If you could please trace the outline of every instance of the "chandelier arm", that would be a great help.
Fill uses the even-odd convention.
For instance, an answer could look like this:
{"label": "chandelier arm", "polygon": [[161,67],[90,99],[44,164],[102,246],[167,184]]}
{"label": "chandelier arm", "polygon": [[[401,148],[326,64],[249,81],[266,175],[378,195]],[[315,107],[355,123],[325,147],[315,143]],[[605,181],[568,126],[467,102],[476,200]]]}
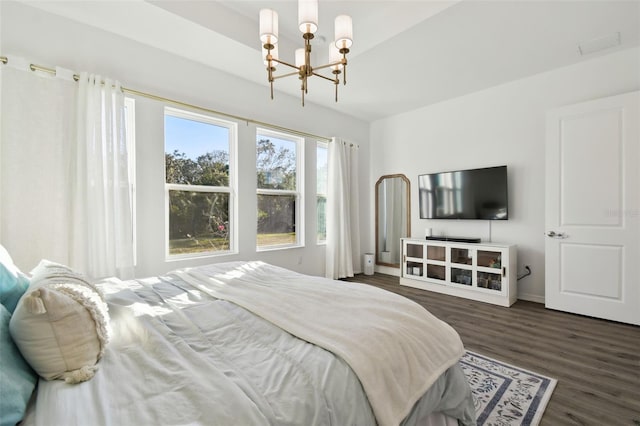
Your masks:
{"label": "chandelier arm", "polygon": [[273,58],[272,61],[276,62],[283,65],[287,66],[294,69],[299,70],[299,67],[296,66],[287,62],[280,60],[276,58]]}
{"label": "chandelier arm", "polygon": [[319,74],[315,72],[312,72],[313,75],[319,77],[320,77],[333,83],[335,83],[337,79],[333,79],[329,77]]}
{"label": "chandelier arm", "polygon": [[299,76],[301,72],[297,71],[296,72],[292,72],[276,76],[274,74],[273,78],[272,76],[273,80],[280,79],[286,77],[295,75]]}
{"label": "chandelier arm", "polygon": [[341,65],[342,63],[342,61],[337,61],[339,62],[334,62],[323,65],[318,66],[314,66],[313,69],[314,70],[322,69],[334,66]]}

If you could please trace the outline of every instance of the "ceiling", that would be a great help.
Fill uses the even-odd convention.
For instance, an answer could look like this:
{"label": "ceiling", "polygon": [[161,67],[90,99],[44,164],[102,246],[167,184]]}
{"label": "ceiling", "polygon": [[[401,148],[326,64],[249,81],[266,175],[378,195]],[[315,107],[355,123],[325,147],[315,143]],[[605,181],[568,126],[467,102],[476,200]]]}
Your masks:
{"label": "ceiling", "polygon": [[[339,102],[335,104],[333,84],[317,78],[310,79],[306,102],[319,104],[367,121],[372,121],[616,51],[640,45],[640,1],[594,0],[539,1],[535,0],[478,0],[434,1],[355,0],[349,1],[319,0],[319,30],[312,42],[314,64],[327,63],[328,45],[333,37],[333,18],[339,14],[349,14],[353,18],[354,44],[348,57],[348,85],[339,87]],[[302,45],[302,38],[297,29],[297,0],[244,1],[170,0],[37,1],[25,0],[27,4],[109,31],[219,69],[259,84],[268,85],[266,72],[262,63],[258,33],[258,16],[260,8],[270,8],[279,12],[280,58],[293,63],[293,51]],[[299,81],[294,76],[275,81],[276,97],[284,93],[300,97]],[[579,50],[606,45],[607,37],[620,40],[618,45],[583,55]]]}

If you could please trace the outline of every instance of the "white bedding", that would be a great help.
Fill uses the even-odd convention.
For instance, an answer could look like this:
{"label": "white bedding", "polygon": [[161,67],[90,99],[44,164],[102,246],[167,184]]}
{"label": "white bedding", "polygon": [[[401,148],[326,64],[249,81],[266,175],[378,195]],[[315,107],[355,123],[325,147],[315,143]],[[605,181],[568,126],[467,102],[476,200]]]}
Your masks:
{"label": "white bedding", "polygon": [[403,297],[369,286],[306,276],[261,262],[250,262],[221,267],[216,265],[179,271],[174,273],[200,290],[214,297],[230,301],[243,307],[296,336],[330,351],[344,359],[356,373],[364,389],[380,426],[398,425],[408,414],[415,403],[443,372],[456,363],[464,353],[464,347],[458,335],[450,326],[436,318],[418,304]]}
{"label": "white bedding", "polygon": [[[365,297],[357,287],[371,289],[392,311],[401,305],[395,295],[370,287],[309,277],[263,264],[244,265],[232,263],[188,270],[188,283],[177,275],[124,282],[113,280],[100,284],[107,295],[114,330],[112,342],[99,365],[100,369],[92,380],[76,385],[40,380],[36,399],[24,421],[24,425],[188,425],[374,425],[380,408],[371,408],[375,403],[361,384],[371,380],[359,378],[343,358],[285,332],[281,328],[240,306],[210,294],[228,285],[244,288],[255,271],[258,286],[271,282],[275,273],[291,293],[315,293],[316,287],[338,285],[340,292],[329,303],[339,309],[346,309],[342,300],[351,300],[347,316],[327,310],[327,301],[316,295],[311,299],[316,306],[302,307],[292,300],[269,301],[288,312],[300,311],[300,329],[306,323],[327,323],[317,317],[325,310],[335,317],[335,329],[357,331],[354,339],[362,349],[373,343],[367,330],[392,327],[374,318],[364,319],[363,310],[379,309],[356,299]],[[460,419],[463,424],[474,424],[472,403],[468,386],[454,356],[452,367],[438,377],[402,424],[416,425],[437,410]],[[363,360],[373,379],[385,376],[383,364],[394,365],[389,370],[400,377],[408,375],[403,364],[412,364],[422,356],[411,355],[381,345],[369,353],[376,362]],[[431,375],[415,376],[422,367],[410,367],[410,382],[427,383]],[[214,276],[196,285],[194,279],[202,274]],[[261,305],[275,295],[260,294]],[[303,339],[313,338],[317,329]],[[402,418],[388,424],[398,424]],[[388,398],[393,391],[387,388]]]}

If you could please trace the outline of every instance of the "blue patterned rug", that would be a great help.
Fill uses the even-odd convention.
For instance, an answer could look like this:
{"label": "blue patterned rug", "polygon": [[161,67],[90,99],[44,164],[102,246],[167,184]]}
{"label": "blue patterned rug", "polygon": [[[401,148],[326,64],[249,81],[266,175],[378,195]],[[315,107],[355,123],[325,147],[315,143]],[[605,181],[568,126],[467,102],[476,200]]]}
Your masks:
{"label": "blue patterned rug", "polygon": [[467,351],[460,361],[461,366],[471,386],[476,409],[477,421],[477,426],[535,426],[539,423],[545,408],[558,381],[472,352]]}

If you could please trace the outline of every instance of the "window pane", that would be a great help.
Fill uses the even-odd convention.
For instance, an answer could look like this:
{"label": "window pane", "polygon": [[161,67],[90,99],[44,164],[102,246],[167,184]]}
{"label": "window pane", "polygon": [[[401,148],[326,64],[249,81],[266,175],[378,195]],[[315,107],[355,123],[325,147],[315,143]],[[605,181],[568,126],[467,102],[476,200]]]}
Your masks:
{"label": "window pane", "polygon": [[257,156],[256,160],[257,176],[257,188],[262,189],[296,190],[296,168],[297,144],[296,142],[258,134],[257,137]]}
{"label": "window pane", "polygon": [[258,194],[258,218],[257,243],[258,247],[270,246],[296,243],[296,239],[295,220],[296,196],[292,195],[264,195]]}
{"label": "window pane", "polygon": [[165,153],[166,183],[217,186],[229,186],[229,128],[208,123],[165,114]]}
{"label": "window pane", "polygon": [[320,196],[320,194],[317,198],[317,241],[326,241],[326,196]]}
{"label": "window pane", "polygon": [[195,192],[169,190],[169,253],[173,255],[178,254],[188,254],[229,250],[229,193]]}

